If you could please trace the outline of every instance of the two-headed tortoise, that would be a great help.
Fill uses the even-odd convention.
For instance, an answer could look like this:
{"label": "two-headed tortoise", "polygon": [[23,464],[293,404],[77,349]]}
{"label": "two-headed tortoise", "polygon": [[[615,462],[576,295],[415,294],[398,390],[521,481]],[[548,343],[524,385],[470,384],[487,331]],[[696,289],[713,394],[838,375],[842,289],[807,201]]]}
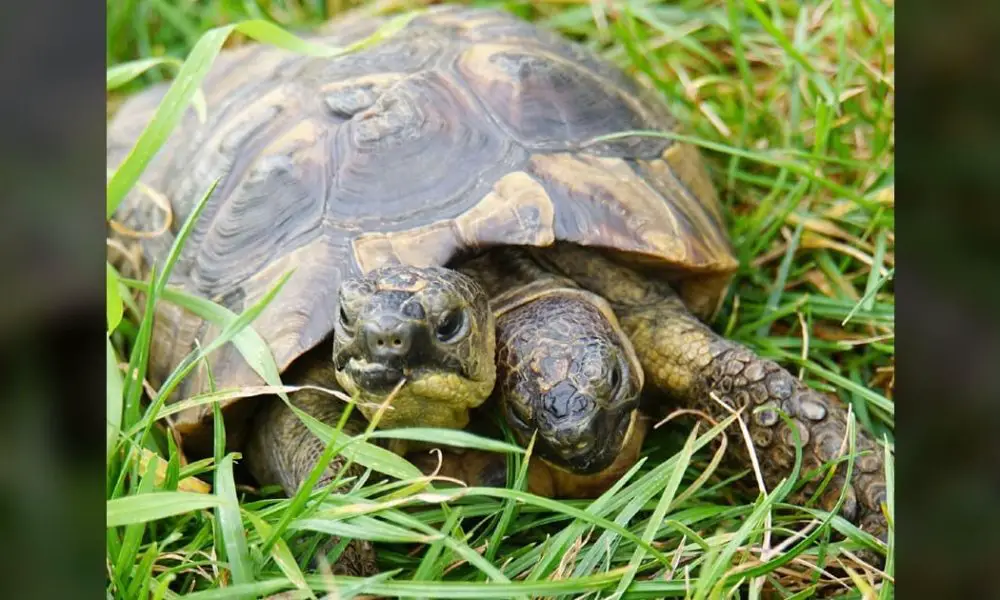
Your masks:
{"label": "two-headed tortoise", "polygon": [[[253,324],[275,355],[285,382],[343,389],[359,397],[358,409],[368,419],[389,394],[395,395],[379,426],[465,427],[471,411],[496,391],[506,419],[524,442],[537,430],[539,452],[554,468],[542,492],[558,495],[589,494],[600,488],[588,485],[633,459],[643,431],[637,402],[641,388],[723,418],[741,407],[767,484],[772,485],[792,470],[795,453],[791,422],[803,446],[803,473],[842,454],[847,418],[844,407],[811,390],[778,365],[714,333],[701,321],[715,313],[735,266],[714,189],[696,148],[661,138],[635,136],[596,144],[594,137],[631,130],[673,130],[675,125],[664,104],[619,70],[580,47],[501,11],[436,6],[375,46],[334,58],[314,58],[255,44],[223,52],[204,83],[207,121],[189,111],[115,215],[118,222],[135,231],[163,230],[164,212],[147,194],[167,199],[173,221],[163,234],[141,238],[142,264],[161,262],[179,225],[212,182],[221,178],[174,268],[171,284],[240,312],[260,300],[287,272],[293,272],[278,295]],[[280,400],[266,398],[229,403],[225,408],[228,441],[242,449],[254,477],[295,492],[324,446]],[[216,327],[168,303],[157,308],[149,374],[155,386],[196,346],[219,334]],[[877,534],[884,533],[882,459],[869,436],[862,434],[843,515]],[[160,86],[128,100],[110,124],[108,158],[111,167],[123,159],[165,91]],[[263,383],[230,343],[208,361],[215,386],[221,388]],[[343,47],[373,33],[386,20],[353,15],[326,25],[315,39]],[[178,414],[175,423],[189,452],[208,452],[211,410],[200,406]],[[324,393],[301,390],[291,400],[318,419],[335,423],[344,405]],[[210,376],[201,368],[182,383],[176,399],[206,391]],[[366,571],[370,562],[360,553],[346,570]],[[834,482],[826,496],[830,505],[841,488]]]}

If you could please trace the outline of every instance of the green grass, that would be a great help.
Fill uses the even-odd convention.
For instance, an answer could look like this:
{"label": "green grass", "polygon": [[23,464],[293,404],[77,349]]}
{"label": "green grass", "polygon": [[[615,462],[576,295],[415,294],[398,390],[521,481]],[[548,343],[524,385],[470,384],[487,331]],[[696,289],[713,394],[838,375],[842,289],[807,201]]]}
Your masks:
{"label": "green grass", "polygon": [[[892,538],[884,576],[853,560],[866,538],[843,520],[783,504],[781,488],[760,499],[738,494],[732,481],[741,474],[718,464],[718,429],[691,431],[690,423],[666,428],[649,439],[645,460],[614,488],[596,501],[556,502],[511,489],[432,492],[407,461],[382,450],[369,439],[351,439],[333,428],[312,422],[313,430],[330,443],[321,463],[342,452],[354,461],[402,479],[391,485],[354,480],[345,494],[311,489],[292,499],[246,488],[233,475],[234,456],[223,453],[220,427],[215,456],[185,465],[159,419],[172,408],[145,396],[143,385],[151,324],[137,303],[176,302],[223,327],[218,341],[193,353],[166,385],[172,386],[218,344],[232,339],[275,390],[284,393],[272,360],[249,325],[262,304],[241,315],[164,287],[172,262],[168,260],[148,281],[121,281],[109,268],[107,593],[113,598],[245,598],[295,589],[303,597],[320,597],[331,579],[312,559],[328,533],[367,537],[376,543],[384,573],[368,580],[337,578],[340,598],[363,594],[435,598],[578,597],[806,598],[821,591],[861,598],[892,598]],[[894,425],[894,8],[876,0],[639,2],[561,2],[495,3],[586,43],[659,90],[687,129],[679,134],[702,147],[722,195],[740,268],[714,328],[787,365],[813,386],[850,401],[861,426],[892,442]],[[319,22],[349,7],[349,2],[127,0],[108,4],[109,111],[126,94],[179,73],[190,84],[177,97],[198,104],[197,77],[219,47],[255,38],[321,54],[331,49],[299,46],[279,28]],[[763,531],[769,519],[778,531],[803,530],[812,515],[827,524],[807,530],[804,539],[762,557]],[[142,169],[140,152],[131,167],[109,178],[109,214]],[[166,112],[148,137],[147,152],[170,130]],[[185,402],[210,404],[229,393],[222,390]],[[232,31],[219,28],[247,20]]]}

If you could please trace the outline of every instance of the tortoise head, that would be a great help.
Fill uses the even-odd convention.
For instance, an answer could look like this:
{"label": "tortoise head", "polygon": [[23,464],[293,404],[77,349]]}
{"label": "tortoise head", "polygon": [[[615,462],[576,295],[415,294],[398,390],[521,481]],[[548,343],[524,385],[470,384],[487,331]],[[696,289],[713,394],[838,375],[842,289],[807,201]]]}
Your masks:
{"label": "tortoise head", "polygon": [[537,432],[535,451],[553,466],[574,474],[597,474],[612,464],[629,440],[637,413],[643,380],[642,369],[629,341],[620,328],[610,308],[604,300],[587,292],[556,293],[533,300],[503,314],[498,319],[498,390],[504,419],[523,445]]}
{"label": "tortoise head", "polygon": [[468,424],[468,410],[483,403],[492,391],[495,381],[495,324],[486,294],[474,280],[456,271],[436,267],[424,268],[396,265],[381,268],[366,275],[344,279],[339,290],[340,315],[335,326],[333,356],[337,379],[349,394],[360,396],[359,408],[369,420],[391,393],[395,395],[379,422],[382,427],[420,426],[461,428]]}

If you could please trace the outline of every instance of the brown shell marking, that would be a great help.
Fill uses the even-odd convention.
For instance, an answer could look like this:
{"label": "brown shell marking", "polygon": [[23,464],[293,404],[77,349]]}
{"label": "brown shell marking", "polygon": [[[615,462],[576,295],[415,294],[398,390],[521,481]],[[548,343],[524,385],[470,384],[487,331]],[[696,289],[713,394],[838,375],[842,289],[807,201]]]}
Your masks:
{"label": "brown shell marking", "polygon": [[399,82],[407,76],[405,73],[386,73],[360,77],[345,81],[336,81],[319,87],[318,91],[331,115],[336,119],[350,119],[356,114],[368,109],[393,85]]}
{"label": "brown shell marking", "polygon": [[581,154],[534,155],[529,171],[542,182],[556,206],[557,215],[555,232],[557,239],[576,242],[585,246],[603,247],[635,253],[685,269],[726,272],[734,266],[727,246],[717,235],[717,229],[708,225],[704,216],[705,210],[699,200],[688,194],[676,193],[664,194],[655,188],[623,159],[594,157]]}
{"label": "brown shell marking", "polygon": [[662,153],[661,160],[637,161],[639,165],[645,168],[651,184],[659,190],[664,197],[674,199],[684,205],[690,218],[698,223],[698,232],[715,237],[718,244],[723,247],[728,247],[728,239],[725,234],[725,225],[716,189],[711,180],[702,157],[695,146],[685,143],[673,143]]}
{"label": "brown shell marking", "polygon": [[719,310],[732,274],[738,266],[731,247],[717,193],[700,154],[694,146],[684,143],[673,143],[664,152],[661,159],[649,161],[636,160],[636,170],[644,176],[644,180],[667,200],[672,210],[682,211],[691,227],[688,237],[696,237],[713,256],[716,262],[710,272],[699,271],[694,264],[684,264],[675,277],[677,290],[688,307],[698,318],[711,319]]}
{"label": "brown shell marking", "polygon": [[353,242],[354,256],[363,271],[367,272],[386,264],[401,263],[416,266],[444,265],[459,249],[511,244],[539,246],[548,246],[554,242],[553,223],[554,213],[551,201],[540,184],[523,172],[514,172],[502,177],[480,203],[453,220],[446,220],[410,230],[390,233],[374,232],[358,236]]}
{"label": "brown shell marking", "polygon": [[[482,100],[495,120],[519,143],[532,151],[565,151],[578,148],[593,138],[605,134],[630,130],[658,128],[664,125],[653,112],[613,82],[544,48],[482,43],[470,47],[460,55],[457,65],[457,71]],[[630,155],[655,158],[669,142],[661,139],[647,138],[637,142],[619,144],[618,150],[626,149]]]}

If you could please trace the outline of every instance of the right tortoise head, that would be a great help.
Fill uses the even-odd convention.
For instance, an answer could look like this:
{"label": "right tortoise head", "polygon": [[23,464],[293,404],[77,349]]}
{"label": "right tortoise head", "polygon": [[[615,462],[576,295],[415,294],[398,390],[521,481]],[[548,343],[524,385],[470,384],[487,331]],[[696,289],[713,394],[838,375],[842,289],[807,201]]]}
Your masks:
{"label": "right tortoise head", "polygon": [[535,434],[537,454],[554,467],[574,475],[596,475],[611,466],[636,434],[639,398],[643,384],[643,373],[636,354],[607,303],[596,295],[580,290],[561,290],[521,304],[501,313],[497,318],[498,362],[497,392],[504,419],[523,445]]}

